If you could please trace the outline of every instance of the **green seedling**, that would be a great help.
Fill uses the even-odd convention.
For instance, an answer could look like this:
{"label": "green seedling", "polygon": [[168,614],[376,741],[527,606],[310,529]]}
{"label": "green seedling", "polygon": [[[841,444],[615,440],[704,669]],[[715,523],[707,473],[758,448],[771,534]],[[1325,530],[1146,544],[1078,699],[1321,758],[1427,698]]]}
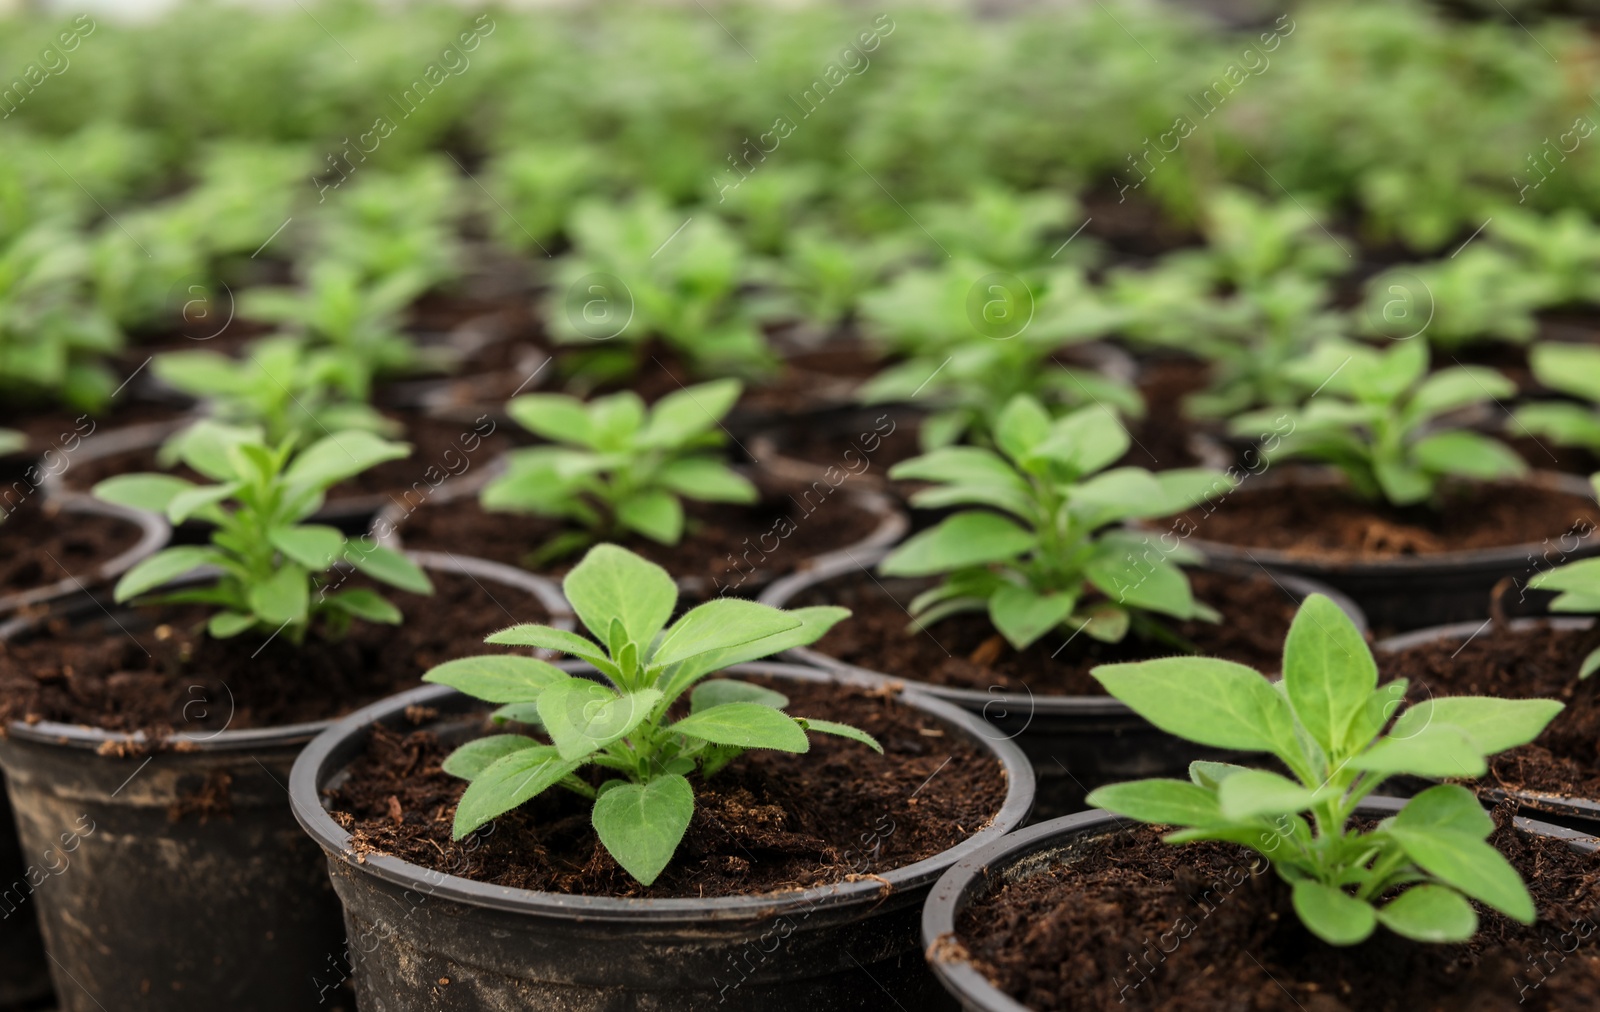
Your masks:
{"label": "green seedling", "polygon": [[375,580],[415,593],[433,592],[426,575],[412,561],[384,546],[350,542],[334,527],[303,522],[322,506],[327,489],[383,461],[406,457],[410,447],[359,430],[332,434],[295,453],[292,442],[268,445],[260,430],[203,420],[188,429],[176,448],[177,459],[216,484],[199,485],[172,475],[153,473],[122,475],[97,483],[93,494],[107,501],[166,515],[175,524],[195,519],[215,527],[208,544],[169,547],[130,569],[113,590],[116,601],[128,601],[186,577],[201,576],[197,583],[159,595],[152,601],[201,604],[218,608],[206,624],[210,636],[226,639],[249,631],[284,635],[297,644],[317,620],[329,636],[341,635],[354,619],[393,624],[401,621],[399,609],[375,591],[363,588],[333,592],[326,574],[341,560]]}
{"label": "green seedling", "polygon": [[558,558],[610,537],[636,533],[664,544],[677,544],[686,526],[682,498],[711,502],[753,503],[759,498],[755,486],[727,466],[721,421],[739,397],[743,387],[737,380],[718,380],[673,392],[649,407],[631,390],[585,402],[565,395],[535,394],[514,399],[506,409],[522,426],[556,444],[513,451],[505,474],[486,486],[480,496],[485,509],[533,513],[568,520],[581,528],[559,535],[534,553],[538,564]]}
{"label": "green seedling", "polygon": [[1541,341],[1528,350],[1528,362],[1535,379],[1545,388],[1583,400],[1583,405],[1565,401],[1538,401],[1517,406],[1504,429],[1508,435],[1547,439],[1557,445],[1582,448],[1600,454],[1600,347]]}
{"label": "green seedling", "polygon": [[1328,341],[1291,368],[1292,377],[1312,395],[1303,407],[1285,412],[1274,409],[1240,416],[1231,425],[1236,434],[1260,432],[1259,425],[1291,421],[1294,430],[1281,441],[1280,455],[1321,460],[1338,467],[1358,494],[1402,507],[1433,500],[1445,479],[1498,480],[1525,475],[1529,468],[1513,450],[1495,438],[1446,424],[1449,413],[1499,400],[1515,393],[1514,383],[1493,369],[1459,365],[1430,374],[1428,347],[1421,339],[1395,343],[1386,350],[1342,341]]}
{"label": "green seedling", "polygon": [[[497,719],[539,726],[549,742],[520,734],[491,735],[468,742],[446,759],[443,770],[470,782],[457,807],[452,834],[457,840],[556,785],[593,801],[592,824],[602,844],[624,870],[646,887],[655,881],[674,855],[694,813],[693,773],[710,778],[749,748],[805,753],[810,747],[808,731],[842,736],[882,752],[874,738],[849,725],[786,715],[789,700],[779,692],[740,681],[705,677],[727,667],[813,642],[850,612],[831,606],[785,611],[728,597],[699,605],[668,626],[677,603],[677,587],[667,572],[618,546],[596,545],[564,580],[563,590],[593,639],[541,625],[517,625],[488,637],[489,643],[555,650],[591,664],[606,681],[572,676],[543,661],[513,654],[460,658],[432,669],[424,678],[500,706]],[[577,773],[586,766],[599,767],[604,778],[597,787]],[[674,705],[688,692],[687,714]]]}
{"label": "green seedling", "polygon": [[310,349],[302,337],[282,336],[258,340],[249,345],[242,359],[207,350],[171,352],[156,356],[150,369],[163,383],[206,402],[210,417],[232,425],[260,425],[268,445],[276,446],[288,440],[304,446],[322,434],[355,429],[391,435],[399,428],[370,405],[345,399],[335,385],[341,367],[336,355]]}
{"label": "green seedling", "polygon": [[889,576],[944,576],[940,584],[915,598],[909,607],[917,629],[959,612],[986,611],[995,628],[1019,651],[1055,628],[1117,643],[1132,630],[1148,638],[1175,640],[1152,616],[1217,621],[1217,613],[1195,599],[1180,563],[1199,561],[1179,545],[1177,551],[1152,550],[1148,537],[1114,526],[1130,519],[1166,516],[1227,491],[1232,485],[1222,473],[1200,469],[1176,469],[1153,473],[1137,467],[1106,468],[1126,452],[1131,440],[1108,408],[1088,407],[1054,420],[1035,399],[1019,395],[1001,413],[995,431],[996,450],[949,446],[894,466],[890,477],[938,483],[913,495],[912,504],[932,508],[973,505],[908,540],[884,559],[879,570]]}
{"label": "green seedling", "polygon": [[1358,804],[1391,777],[1470,778],[1486,774],[1486,757],[1531,742],[1564,706],[1555,700],[1444,696],[1401,709],[1407,684],[1403,678],[1379,686],[1377,666],[1361,631],[1331,599],[1314,594],[1301,605],[1284,645],[1281,684],[1235,662],[1186,656],[1098,667],[1092,672],[1109,693],[1163,731],[1208,747],[1272,755],[1291,775],[1220,762],[1192,762],[1189,780],[1151,779],[1111,785],[1089,793],[1088,804],[1143,822],[1178,827],[1163,839],[1172,844],[1217,839],[1259,851],[1292,889],[1293,907],[1309,931],[1332,945],[1352,945],[1369,938],[1380,924],[1409,939],[1459,943],[1475,935],[1479,919],[1469,900],[1475,900],[1527,925],[1536,919],[1535,906],[1515,868],[1486,841],[1495,824],[1471,790],[1459,785],[1430,786],[1370,829],[1352,824]]}
{"label": "green seedling", "polygon": [[[1581,559],[1535,575],[1527,584],[1532,589],[1557,592],[1557,596],[1549,604],[1549,611],[1558,613],[1600,614],[1600,559]],[[1579,679],[1586,679],[1600,668],[1600,647],[1585,656],[1578,673]],[[1590,479],[1600,497],[1600,474]]]}
{"label": "green seedling", "polygon": [[936,409],[924,422],[919,435],[926,450],[949,445],[969,435],[980,441],[990,438],[998,411],[1021,393],[1047,404],[1072,407],[1097,403],[1112,406],[1130,415],[1143,414],[1143,403],[1133,386],[1088,369],[1067,367],[1060,358],[1066,348],[1104,336],[1115,328],[1121,314],[1103,304],[1078,270],[1058,269],[1034,285],[971,262],[957,262],[937,271],[911,271],[863,300],[863,324],[898,360],[863,386],[859,396],[868,403],[925,402]]}

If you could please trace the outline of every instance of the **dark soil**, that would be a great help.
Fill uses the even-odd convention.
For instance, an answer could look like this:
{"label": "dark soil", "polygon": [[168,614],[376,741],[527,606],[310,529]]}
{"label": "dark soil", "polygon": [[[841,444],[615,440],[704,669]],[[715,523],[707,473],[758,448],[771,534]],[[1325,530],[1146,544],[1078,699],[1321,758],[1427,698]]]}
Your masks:
{"label": "dark soil", "polygon": [[1203,239],[1192,227],[1177,223],[1172,215],[1153,202],[1119,193],[1114,186],[1097,188],[1079,197],[1085,216],[1090,220],[1085,232],[1104,242],[1120,255],[1119,259],[1139,261],[1156,257],[1181,247],[1200,243]]}
{"label": "dark soil", "polygon": [[[923,412],[903,405],[884,405],[855,411],[798,419],[765,431],[779,453],[788,458],[825,469],[831,467],[852,470],[861,476],[887,483],[887,471],[895,465],[920,454],[919,433]],[[894,487],[910,486],[915,483],[893,482]]]}
{"label": "dark soil", "polygon": [[1153,827],[1130,828],[1081,848],[1072,861],[1003,887],[961,913],[957,926],[958,941],[992,982],[1031,1010],[1159,1009],[1166,1012],[1487,1012],[1491,1010],[1593,1010],[1600,990],[1600,938],[1594,937],[1600,873],[1593,856],[1573,854],[1562,842],[1524,837],[1503,824],[1491,839],[1528,881],[1541,919],[1527,927],[1480,906],[1480,932],[1467,944],[1414,943],[1380,927],[1368,941],[1348,948],[1325,945],[1306,932],[1292,909],[1289,889],[1253,852],[1230,844],[1166,845]]}
{"label": "dark soil", "polygon": [[22,431],[30,440],[24,455],[30,462],[48,453],[71,456],[84,439],[121,427],[176,419],[185,409],[173,405],[137,400],[120,400],[103,412],[97,414],[75,409],[19,401],[0,405],[0,427]]}
{"label": "dark soil", "polygon": [[[379,464],[328,491],[329,501],[379,494],[402,494],[411,489],[435,486],[446,478],[463,474],[473,467],[481,467],[512,446],[508,424],[488,416],[466,421],[446,420],[419,414],[390,412],[389,416],[402,424],[406,430],[399,438],[413,445],[411,456]],[[157,461],[158,446],[95,459],[74,461],[68,475],[69,488],[85,492],[99,481],[116,475],[162,470]],[[208,480],[181,466],[171,472],[206,484]]]}
{"label": "dark soil", "polygon": [[[633,534],[616,542],[667,569],[678,579],[704,582],[708,593],[750,594],[767,580],[794,570],[818,555],[853,545],[877,529],[879,518],[849,503],[847,478],[837,487],[770,484],[765,500],[753,506],[684,502],[689,525],[684,539],[672,547]],[[473,497],[447,502],[422,502],[405,519],[398,533],[406,548],[454,552],[522,566],[536,550],[567,529],[559,520],[530,515],[484,511]],[[553,578],[566,572],[581,557],[580,553],[540,570]]]}
{"label": "dark soil", "polygon": [[89,586],[98,578],[100,567],[138,542],[141,532],[135,523],[112,517],[62,512],[45,504],[38,489],[30,489],[22,496],[15,487],[0,491],[0,595],[25,591],[75,576]]}
{"label": "dark soil", "polygon": [[1504,440],[1533,468],[1577,474],[1586,477],[1600,471],[1600,458],[1587,449],[1557,445],[1547,439],[1535,439],[1528,436]]}
{"label": "dark soil", "polygon": [[[219,641],[203,633],[204,612],[193,606],[166,605],[123,611],[114,619],[93,608],[75,622],[55,617],[40,634],[0,646],[0,722],[49,720],[154,735],[170,732],[264,727],[328,719],[417,684],[428,668],[456,657],[488,652],[483,637],[515,623],[548,621],[548,615],[535,598],[502,585],[485,585],[468,576],[430,573],[437,593],[429,598],[380,587],[407,617],[401,627],[357,622],[343,640],[329,641],[312,634],[298,647],[283,636],[246,635]],[[358,577],[344,586],[363,585]]]}
{"label": "dark soil", "polygon": [[1115,466],[1136,466],[1151,470],[1196,466],[1200,462],[1191,448],[1193,435],[1198,426],[1183,413],[1183,402],[1187,396],[1204,388],[1209,381],[1209,366],[1197,359],[1161,358],[1144,363],[1137,384],[1146,405],[1146,417],[1130,422],[1129,431],[1133,441],[1129,450]]}
{"label": "dark soil", "polygon": [[813,734],[810,754],[749,751],[708,781],[693,775],[697,809],[678,854],[652,887],[643,887],[622,871],[599,843],[590,824],[591,803],[565,790],[550,790],[459,844],[450,840],[452,819],[465,782],[443,773],[439,765],[451,750],[430,731],[375,730],[364,755],[351,766],[349,780],[331,794],[334,817],[352,833],[354,850],[388,853],[419,865],[502,886],[595,896],[710,897],[778,892],[876,876],[939,854],[988,824],[1004,803],[1006,780],[1000,763],[938,720],[896,703],[891,692],[775,680],[768,683],[791,697],[789,712],[850,723],[873,734],[885,748],[883,757],[848,739]]}
{"label": "dark soil", "polygon": [[1534,743],[1490,758],[1488,782],[1514,789],[1600,800],[1600,677],[1579,681],[1576,675],[1586,655],[1600,645],[1600,629],[1565,630],[1541,623],[1524,631],[1489,627],[1464,644],[1460,636],[1378,656],[1384,678],[1408,677],[1408,697],[1417,702],[1432,696],[1485,695],[1509,698],[1553,698],[1567,705]]}
{"label": "dark soil", "polygon": [[1527,484],[1480,484],[1447,489],[1445,506],[1437,512],[1425,506],[1401,508],[1365,501],[1333,485],[1290,481],[1285,484],[1245,486],[1210,504],[1209,515],[1201,508],[1192,509],[1172,523],[1192,525],[1198,538],[1227,544],[1282,551],[1294,555],[1327,560],[1378,559],[1520,545],[1595,529],[1600,523],[1600,506],[1591,498],[1557,492]]}
{"label": "dark soil", "polygon": [[[1021,686],[1040,695],[1105,695],[1102,687],[1088,672],[1099,664],[1149,659],[1178,653],[1173,645],[1142,640],[1132,634],[1120,644],[1106,644],[1086,636],[1047,635],[1023,652],[1017,652],[994,629],[985,613],[963,613],[939,621],[924,632],[908,632],[909,618],[904,606],[927,584],[913,586],[895,581],[895,597],[879,582],[864,572],[829,581],[800,595],[793,605],[834,604],[850,608],[853,616],[833,628],[814,648],[827,656],[898,678],[966,689],[1011,688]],[[1174,622],[1169,628],[1193,644],[1199,653],[1228,659],[1265,671],[1276,671],[1280,665],[1283,640],[1296,612],[1296,602],[1266,574],[1238,577],[1203,571],[1190,572],[1196,597],[1223,613],[1222,623]]]}

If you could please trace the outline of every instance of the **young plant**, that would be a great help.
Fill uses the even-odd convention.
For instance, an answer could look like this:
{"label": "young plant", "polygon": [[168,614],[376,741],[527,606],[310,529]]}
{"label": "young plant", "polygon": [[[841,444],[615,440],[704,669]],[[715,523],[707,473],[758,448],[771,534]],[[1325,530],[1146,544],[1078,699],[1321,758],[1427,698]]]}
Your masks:
{"label": "young plant", "polygon": [[490,161],[488,187],[500,206],[487,208],[496,236],[504,243],[527,254],[545,255],[562,230],[569,208],[580,199],[609,186],[607,154],[601,149],[576,140],[546,144],[522,143]]}
{"label": "young plant", "polygon": [[1566,401],[1540,401],[1523,404],[1516,408],[1506,426],[1507,435],[1526,435],[1538,439],[1547,439],[1558,445],[1581,448],[1600,454],[1600,349],[1593,346],[1542,341],[1528,349],[1528,361],[1534,378],[1545,388],[1582,399],[1583,405]]}
{"label": "young plant", "polygon": [[341,364],[330,352],[311,350],[303,337],[281,336],[252,341],[242,359],[207,350],[170,352],[155,356],[150,369],[165,384],[207,402],[209,417],[232,425],[260,425],[267,443],[275,446],[287,440],[303,446],[324,433],[355,429],[393,435],[398,427],[370,405],[346,399],[335,387]]}
{"label": "young plant", "polygon": [[887,273],[908,258],[912,247],[903,236],[868,238],[849,238],[821,226],[798,226],[785,237],[785,250],[768,270],[777,290],[766,301],[770,307],[763,315],[784,318],[798,318],[827,333],[840,325],[853,313],[862,297],[878,286]]}
{"label": "young plant", "polygon": [[[1025,272],[1049,263],[1053,251],[1066,254],[1065,264],[1080,264],[1095,258],[1094,241],[1082,236],[1068,247],[1062,242],[1071,234],[1081,216],[1076,201],[1065,194],[1049,191],[1022,194],[988,182],[977,186],[967,200],[933,204],[921,209],[918,217],[947,256],[980,261],[1005,270]],[[911,240],[925,238],[919,228],[906,233]]]}
{"label": "young plant", "polygon": [[1150,551],[1149,537],[1113,527],[1128,519],[1166,516],[1227,491],[1231,483],[1219,471],[1176,469],[1152,473],[1136,467],[1105,468],[1124,454],[1131,441],[1116,416],[1104,407],[1085,408],[1054,420],[1037,400],[1018,395],[1001,412],[995,430],[996,451],[967,446],[943,448],[894,466],[890,477],[938,483],[912,496],[913,505],[935,508],[975,505],[910,538],[881,562],[880,571],[891,576],[945,576],[940,584],[915,598],[909,607],[917,629],[959,612],[986,611],[995,628],[1019,651],[1056,628],[1110,642],[1121,641],[1131,629],[1144,637],[1175,639],[1152,616],[1217,621],[1217,613],[1195,599],[1179,562],[1199,561],[1188,552]]}
{"label": "young plant", "polygon": [[455,221],[463,201],[463,181],[448,159],[426,159],[403,172],[371,172],[358,176],[349,185],[326,197],[330,208],[318,241],[318,258],[339,264],[356,275],[362,283],[380,287],[403,277],[418,293],[459,275],[464,261],[455,232]]}
{"label": "young plant", "polygon": [[750,259],[734,233],[714,215],[681,213],[671,209],[657,196],[647,193],[625,204],[591,201],[580,204],[568,222],[574,250],[557,263],[558,282],[566,297],[549,300],[547,324],[561,343],[592,346],[575,356],[576,374],[586,386],[627,377],[638,369],[646,341],[657,337],[701,374],[756,373],[771,367],[772,356],[762,332],[745,314],[736,296],[749,271]]}
{"label": "young plant", "polygon": [[728,467],[720,450],[725,441],[720,422],[738,399],[743,387],[737,380],[719,380],[676,391],[647,408],[637,394],[627,391],[585,402],[565,395],[535,394],[513,399],[506,409],[522,426],[558,445],[520,449],[511,453],[506,473],[483,488],[480,499],[485,509],[534,513],[569,520],[582,527],[554,537],[534,554],[538,563],[555,559],[607,538],[636,533],[666,545],[678,543],[686,522],[680,496],[706,502],[754,503],[759,496],[754,485]]}
{"label": "young plant", "polygon": [[1596,277],[1600,264],[1600,230],[1585,212],[1570,207],[1547,217],[1507,207],[1497,211],[1487,228],[1491,236],[1521,260],[1526,274],[1538,279],[1544,290],[1538,298],[1541,305],[1554,306],[1592,303],[1600,299],[1600,280]]}
{"label": "young plant", "polygon": [[1285,641],[1280,685],[1244,666],[1215,658],[1182,657],[1100,666],[1092,672],[1109,693],[1163,731],[1208,747],[1271,754],[1291,775],[1217,762],[1192,762],[1189,780],[1153,779],[1104,786],[1088,795],[1088,804],[1143,822],[1179,827],[1164,838],[1172,844],[1211,839],[1239,844],[1263,854],[1292,889],[1293,907],[1309,931],[1332,945],[1353,945],[1369,938],[1379,924],[1410,939],[1435,942],[1463,942],[1476,934],[1478,919],[1469,898],[1527,924],[1535,920],[1535,906],[1515,868],[1486,841],[1495,825],[1470,789],[1455,785],[1434,786],[1413,797],[1401,811],[1366,830],[1350,824],[1358,804],[1391,777],[1472,778],[1487,772],[1485,757],[1531,742],[1564,706],[1555,700],[1444,696],[1408,707],[1390,724],[1405,695],[1404,678],[1378,686],[1378,670],[1365,639],[1346,614],[1327,597],[1312,595],[1301,605]]}
{"label": "young plant", "polygon": [[[1559,613],[1600,614],[1600,559],[1581,559],[1535,575],[1527,584],[1532,589],[1557,592],[1557,596],[1548,604],[1549,611]],[[1586,655],[1577,674],[1580,679],[1586,679],[1600,668],[1600,647]],[[1600,475],[1591,476],[1591,481],[1600,497]]]}
{"label": "young plant", "polygon": [[296,453],[291,441],[268,445],[260,430],[204,420],[188,428],[177,446],[177,459],[216,484],[198,485],[173,475],[150,473],[117,476],[98,483],[92,491],[102,500],[165,514],[173,524],[195,519],[215,526],[209,544],[167,548],[132,568],[119,581],[113,594],[120,603],[202,570],[216,572],[211,579],[161,595],[153,601],[207,604],[218,608],[206,625],[211,636],[224,639],[250,631],[284,635],[298,644],[317,619],[328,635],[342,635],[354,618],[397,625],[401,612],[377,592],[364,588],[336,592],[326,575],[340,560],[380,582],[422,595],[433,592],[428,578],[415,564],[390,548],[348,541],[337,528],[302,522],[322,506],[326,490],[382,461],[406,457],[410,447],[359,430],[332,434]]}
{"label": "young plant", "polygon": [[1513,395],[1516,385],[1493,369],[1460,365],[1429,374],[1428,346],[1421,340],[1395,342],[1387,351],[1343,341],[1326,342],[1290,370],[1303,389],[1313,394],[1302,408],[1286,411],[1271,409],[1238,417],[1231,424],[1236,435],[1260,432],[1259,425],[1279,423],[1286,417],[1294,426],[1281,445],[1281,455],[1326,461],[1342,471],[1355,491],[1369,499],[1384,499],[1398,507],[1431,500],[1445,479],[1499,480],[1526,474],[1528,465],[1509,447],[1495,438],[1445,424],[1444,415]]}
{"label": "young plant", "polygon": [[860,397],[869,403],[923,400],[937,408],[924,422],[919,436],[925,450],[950,445],[969,435],[985,440],[993,430],[996,412],[1021,393],[1052,405],[1109,404],[1130,415],[1143,414],[1143,403],[1133,386],[1089,369],[1068,368],[1059,358],[1064,349],[1108,334],[1122,317],[1102,303],[1077,269],[1059,269],[1032,285],[963,260],[938,271],[911,271],[863,300],[864,325],[899,358],[862,387]]}
{"label": "young plant", "polygon": [[90,257],[82,239],[71,227],[60,221],[34,225],[0,247],[0,393],[10,400],[55,396],[78,408],[96,410],[109,401],[117,382],[103,360],[121,349],[124,338],[110,318],[96,308],[85,287]]}
{"label": "young plant", "polygon": [[1441,349],[1455,349],[1477,341],[1493,340],[1524,344],[1534,337],[1537,327],[1533,312],[1547,301],[1548,285],[1537,275],[1521,267],[1516,260],[1498,248],[1485,244],[1473,244],[1452,257],[1382,273],[1368,282],[1366,318],[1372,331],[1382,336],[1402,336],[1387,333],[1387,308],[1395,302],[1397,290],[1407,292],[1407,301],[1418,303],[1407,311],[1419,318],[1415,329],[1407,325],[1406,334],[1421,332],[1428,342]]}
{"label": "young plant", "polygon": [[1194,261],[1199,270],[1214,283],[1245,291],[1256,289],[1287,273],[1310,281],[1335,274],[1354,264],[1333,238],[1324,232],[1316,217],[1295,200],[1287,199],[1273,203],[1243,190],[1225,189],[1211,196],[1205,205],[1202,223],[1207,242],[1204,249],[1173,254],[1176,259]]}
{"label": "young plant", "polygon": [[[833,606],[786,611],[729,597],[699,605],[668,626],[677,602],[677,588],[666,571],[613,544],[595,546],[564,580],[563,591],[593,639],[541,625],[517,625],[490,636],[486,642],[559,651],[591,664],[607,681],[571,676],[543,661],[513,654],[459,658],[432,669],[424,678],[500,706],[496,719],[540,726],[549,743],[521,734],[496,734],[465,743],[443,762],[444,771],[470,781],[457,807],[452,834],[457,840],[556,785],[593,801],[592,823],[601,843],[624,870],[643,885],[651,885],[673,857],[694,813],[693,772],[707,779],[751,747],[801,753],[809,751],[808,732],[835,734],[883,751],[873,737],[849,725],[785,714],[789,701],[779,692],[731,679],[703,680],[716,671],[815,641],[850,612]],[[598,788],[578,773],[590,764],[604,771]],[[688,713],[674,707],[689,692]]]}
{"label": "young plant", "polygon": [[336,260],[320,260],[310,267],[304,289],[257,288],[244,291],[238,303],[241,316],[288,325],[288,332],[305,340],[324,355],[329,378],[343,395],[358,402],[369,402],[374,381],[380,377],[442,367],[447,362],[419,346],[400,327],[401,313],[429,284],[421,273],[401,272],[377,282],[364,280],[356,268]]}

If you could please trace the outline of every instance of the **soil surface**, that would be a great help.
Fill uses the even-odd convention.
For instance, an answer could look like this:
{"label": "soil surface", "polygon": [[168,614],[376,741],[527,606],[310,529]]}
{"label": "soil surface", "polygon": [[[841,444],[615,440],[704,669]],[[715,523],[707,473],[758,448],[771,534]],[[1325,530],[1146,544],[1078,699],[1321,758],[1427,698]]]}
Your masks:
{"label": "soil surface", "polygon": [[[852,609],[852,616],[836,626],[813,647],[827,656],[898,678],[965,689],[1024,687],[1039,695],[1105,695],[1104,690],[1088,672],[1099,664],[1149,659],[1179,653],[1175,645],[1144,640],[1132,635],[1119,644],[1051,633],[1020,653],[998,634],[984,613],[957,614],[936,623],[923,632],[907,631],[910,620],[904,607],[927,583],[880,582],[864,572],[831,580],[800,595],[791,605],[837,604]],[[1195,597],[1222,612],[1222,623],[1174,622],[1168,628],[1191,643],[1200,654],[1225,658],[1268,672],[1279,669],[1283,642],[1298,605],[1265,574],[1238,577],[1203,571],[1190,571]]]}
{"label": "soil surface", "polygon": [[[342,640],[326,640],[313,631],[299,647],[284,636],[249,634],[221,641],[204,634],[206,612],[194,606],[168,605],[122,610],[114,620],[95,608],[76,623],[54,617],[40,634],[0,645],[0,722],[48,720],[146,734],[275,726],[331,718],[417,684],[429,667],[457,657],[490,652],[482,638],[517,622],[548,622],[548,614],[531,595],[462,575],[430,573],[436,593],[429,597],[376,587],[407,616],[399,627],[357,621]],[[372,585],[354,577],[340,589]]]}
{"label": "soil surface", "polygon": [[0,492],[0,595],[34,589],[73,576],[91,585],[98,575],[99,567],[136,545],[142,533],[138,525],[119,518],[59,511],[45,504],[38,488],[12,499],[16,487]]}
{"label": "soil surface", "polygon": [[1504,439],[1532,468],[1565,472],[1587,477],[1600,471],[1600,458],[1593,452],[1584,448],[1557,445],[1548,439],[1525,437]]}
{"label": "soil surface", "polygon": [[1245,486],[1209,504],[1214,511],[1208,515],[1203,508],[1192,509],[1170,522],[1193,526],[1197,538],[1246,547],[1279,550],[1293,555],[1326,560],[1368,560],[1530,544],[1600,527],[1600,506],[1591,498],[1521,484],[1478,484],[1445,489],[1445,506],[1437,512],[1425,506],[1401,508],[1366,501],[1336,486],[1291,480],[1285,484]]}
{"label": "soil surface", "polygon": [[[751,595],[767,580],[794,570],[818,555],[852,545],[873,532],[880,518],[849,503],[849,480],[830,490],[825,481],[814,487],[772,483],[763,502],[750,506],[684,502],[688,530],[678,545],[669,546],[632,534],[616,542],[667,569],[677,578],[704,582],[708,594]],[[558,520],[531,515],[485,511],[472,496],[448,502],[427,502],[409,512],[398,532],[405,548],[453,552],[523,566],[533,552],[569,528]],[[544,576],[560,577],[583,556],[581,551],[539,570]]]}
{"label": "soil surface", "polygon": [[1378,654],[1383,678],[1409,678],[1408,697],[1414,702],[1434,696],[1485,695],[1507,698],[1553,698],[1567,704],[1534,743],[1490,758],[1487,782],[1515,789],[1600,800],[1600,678],[1578,679],[1577,674],[1586,655],[1600,645],[1600,628],[1566,630],[1540,623],[1523,631],[1488,627],[1463,645],[1461,638],[1437,641],[1394,653]]}
{"label": "soil surface", "polygon": [[1600,868],[1592,856],[1573,854],[1562,842],[1526,838],[1502,824],[1491,839],[1530,885],[1539,914],[1538,923],[1527,927],[1480,906],[1480,932],[1468,944],[1413,943],[1380,927],[1368,941],[1352,947],[1326,946],[1305,930],[1293,910],[1288,887],[1252,851],[1230,844],[1167,845],[1153,827],[1130,828],[1084,848],[1070,866],[1059,866],[1002,888],[961,913],[957,938],[992,982],[1033,1011],[1155,1009],[1165,1012],[1484,1012],[1491,1010],[1593,1010],[1600,987],[1600,937],[1595,936],[1600,890]]}
{"label": "soil surface", "polygon": [[[415,487],[427,488],[453,476],[459,476],[474,467],[481,467],[512,446],[511,425],[488,416],[473,420],[446,420],[418,414],[390,412],[388,416],[404,425],[404,433],[398,438],[413,445],[411,456],[381,463],[329,490],[329,501],[376,494],[401,494]],[[157,462],[158,447],[154,446],[95,459],[74,461],[68,473],[68,487],[85,492],[97,482],[116,475],[164,470]],[[203,483],[210,481],[181,466],[170,472]]]}
{"label": "soil surface", "polygon": [[[545,793],[457,844],[450,839],[454,811],[466,784],[439,769],[451,749],[429,730],[402,732],[378,727],[343,785],[331,794],[333,816],[351,833],[354,850],[387,853],[422,866],[497,885],[595,896],[706,897],[769,893],[877,876],[944,852],[988,824],[1004,803],[1007,784],[1001,764],[939,720],[894,702],[892,691],[759,680],[790,696],[789,713],[847,722],[873,734],[885,749],[881,757],[858,743],[828,735],[812,735],[811,753],[801,755],[752,749],[707,781],[694,774],[696,812],[676,856],[653,886],[643,887],[622,871],[599,843],[590,823],[591,802],[559,788]],[[593,783],[603,782],[597,767],[588,767]]]}

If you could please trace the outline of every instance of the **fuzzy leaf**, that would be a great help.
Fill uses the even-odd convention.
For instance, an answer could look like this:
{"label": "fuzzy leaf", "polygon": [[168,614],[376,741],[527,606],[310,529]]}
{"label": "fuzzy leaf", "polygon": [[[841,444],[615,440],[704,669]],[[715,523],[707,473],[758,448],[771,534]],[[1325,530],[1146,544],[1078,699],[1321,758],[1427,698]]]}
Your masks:
{"label": "fuzzy leaf", "polygon": [[687,779],[676,773],[653,778],[645,785],[622,783],[601,793],[594,805],[592,823],[602,844],[623,869],[644,885],[652,884],[672,858],[691,820],[694,809],[694,793]]}

